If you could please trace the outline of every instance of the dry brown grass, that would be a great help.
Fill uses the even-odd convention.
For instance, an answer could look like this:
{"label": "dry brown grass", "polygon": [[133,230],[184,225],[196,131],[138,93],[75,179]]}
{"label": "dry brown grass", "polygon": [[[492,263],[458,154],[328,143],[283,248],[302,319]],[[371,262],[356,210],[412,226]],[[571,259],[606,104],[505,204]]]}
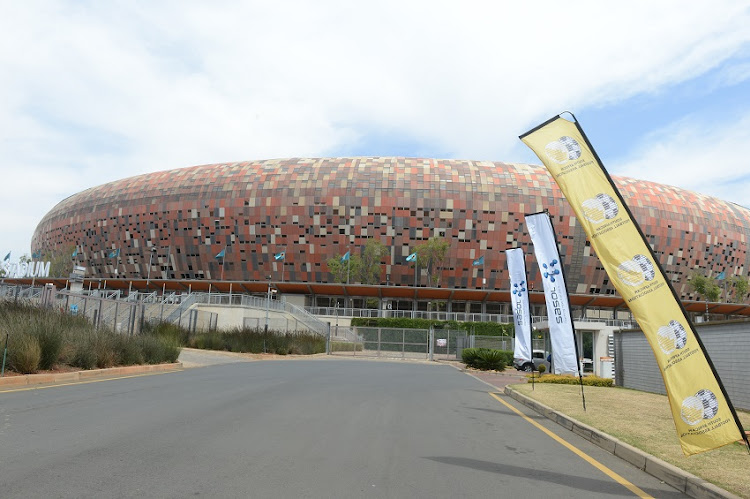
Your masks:
{"label": "dry brown grass", "polygon": [[[583,411],[579,386],[544,384],[536,384],[533,392],[531,385],[523,384],[510,387],[532,398],[583,423],[598,429],[682,469],[743,497],[750,498],[750,455],[744,444],[733,444],[717,449],[688,457],[684,456],[680,447],[666,396],[620,388],[584,387],[587,410]],[[750,413],[737,411],[744,428],[750,428]]]}

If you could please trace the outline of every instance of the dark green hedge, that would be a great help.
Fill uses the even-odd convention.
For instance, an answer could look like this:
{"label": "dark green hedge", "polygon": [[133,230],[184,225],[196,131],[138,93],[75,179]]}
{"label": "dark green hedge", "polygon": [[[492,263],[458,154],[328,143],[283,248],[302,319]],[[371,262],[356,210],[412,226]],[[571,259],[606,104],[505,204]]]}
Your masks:
{"label": "dark green hedge", "polygon": [[[504,370],[507,364],[506,361],[508,352],[499,350],[480,348],[470,348],[462,350],[462,361],[469,367],[482,370],[496,370],[500,371]],[[512,360],[512,351],[511,353],[511,362]]]}
{"label": "dark green hedge", "polygon": [[461,330],[471,334],[489,336],[511,336],[513,332],[513,325],[490,322],[469,322],[447,321],[432,320],[419,318],[352,318],[351,326],[368,327],[416,329],[429,329],[430,325],[437,329]]}

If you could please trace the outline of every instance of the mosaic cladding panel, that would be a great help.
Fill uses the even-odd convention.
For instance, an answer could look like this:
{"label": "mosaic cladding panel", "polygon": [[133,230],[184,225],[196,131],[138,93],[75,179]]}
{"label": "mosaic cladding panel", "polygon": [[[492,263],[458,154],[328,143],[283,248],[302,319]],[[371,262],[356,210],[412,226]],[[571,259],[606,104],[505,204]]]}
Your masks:
{"label": "mosaic cladding panel", "polygon": [[[523,215],[549,208],[558,235],[571,293],[616,294],[572,212],[544,168],[529,165],[471,161],[378,157],[360,158],[291,159],[197,166],[128,178],[86,190],[59,202],[39,223],[32,241],[32,251],[58,252],[79,249],[78,263],[89,267],[89,274],[96,277],[146,277],[151,247],[155,248],[151,278],[220,279],[221,267],[215,256],[226,246],[225,280],[264,280],[267,274],[281,280],[282,264],[274,261],[273,254],[285,250],[284,281],[331,282],[325,261],[349,251],[358,252],[371,237],[391,248],[381,276],[382,283],[414,285],[414,270],[404,262],[413,247],[438,234],[451,242],[441,280],[441,287],[478,288],[484,276],[490,289],[508,288],[503,249],[520,245],[526,251],[530,280],[542,289]],[[681,296],[691,297],[685,279],[691,271],[744,275],[749,263],[750,210],[714,198],[651,182],[615,177],[624,197]],[[472,260],[484,254],[485,267],[472,267]],[[116,248],[121,250],[119,259],[107,257]]]}

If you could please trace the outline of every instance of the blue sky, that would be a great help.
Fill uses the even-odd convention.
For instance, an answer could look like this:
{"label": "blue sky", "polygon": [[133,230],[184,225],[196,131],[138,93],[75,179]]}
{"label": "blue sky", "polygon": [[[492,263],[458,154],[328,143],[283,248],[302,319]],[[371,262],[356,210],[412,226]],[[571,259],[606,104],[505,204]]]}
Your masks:
{"label": "blue sky", "polygon": [[252,2],[220,1],[85,2],[34,0],[4,3],[0,26],[0,154],[4,187],[0,205],[0,253],[30,254],[30,239],[39,220],[59,201],[86,188],[133,175],[200,164],[283,157],[373,155],[471,159],[540,164],[517,136],[563,110],[574,112],[610,173],[674,185],[749,206],[750,168],[745,151],[750,143],[750,9],[748,1],[570,2],[562,10],[556,1],[385,1],[368,3],[329,1]]}

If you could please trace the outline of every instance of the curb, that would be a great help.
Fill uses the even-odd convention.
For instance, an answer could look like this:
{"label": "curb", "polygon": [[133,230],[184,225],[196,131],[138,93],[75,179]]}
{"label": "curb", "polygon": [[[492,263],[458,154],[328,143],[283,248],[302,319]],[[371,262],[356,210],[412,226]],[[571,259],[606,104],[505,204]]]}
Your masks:
{"label": "curb", "polygon": [[733,494],[696,476],[598,430],[582,423],[528,397],[506,386],[504,390],[504,394],[523,404],[567,429],[673,487],[691,497],[698,499],[742,499]]}
{"label": "curb", "polygon": [[17,386],[26,386],[46,384],[78,381],[110,376],[115,376],[165,371],[180,369],[183,367],[181,362],[176,363],[148,365],[142,365],[118,367],[111,368],[50,374],[33,374],[0,378],[0,387]]}

